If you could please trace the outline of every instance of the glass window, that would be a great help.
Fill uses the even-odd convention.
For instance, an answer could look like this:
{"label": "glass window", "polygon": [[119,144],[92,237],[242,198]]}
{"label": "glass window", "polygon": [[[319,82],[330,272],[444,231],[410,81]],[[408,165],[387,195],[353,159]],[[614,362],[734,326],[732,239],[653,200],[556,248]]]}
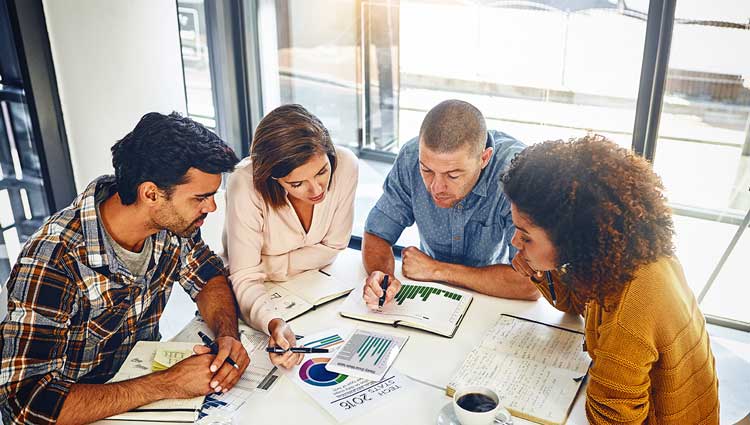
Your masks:
{"label": "glass window", "polygon": [[[590,131],[604,134],[630,148],[645,36],[648,2],[582,1],[469,2],[457,0],[356,1],[352,0],[260,0],[258,24],[261,56],[264,113],[281,103],[300,103],[318,115],[331,132],[336,143],[356,147],[362,163],[354,233],[360,236],[366,215],[379,196],[389,165],[374,160],[392,161],[402,144],[417,136],[423,117],[432,106],[451,97],[473,102],[485,115],[489,128],[504,131],[529,144],[547,140],[581,136]],[[408,230],[398,244],[418,244],[418,235]]]}
{"label": "glass window", "polygon": [[[41,167],[33,138],[31,122],[23,88],[19,85],[5,84],[0,79],[0,286],[5,282],[24,242],[33,234],[49,214]],[[0,60],[12,60],[3,56]]]}
{"label": "glass window", "polygon": [[[750,207],[750,56],[738,53],[750,49],[750,3],[739,1],[724,0],[709,3],[694,1],[678,1],[661,119],[653,166],[664,181],[667,196],[675,211],[676,247],[690,283],[696,293],[701,292]],[[749,279],[743,279],[743,262],[750,258],[750,236],[746,235],[740,238],[702,303],[703,312],[750,323],[750,312],[742,301],[750,297]]]}
{"label": "glass window", "polygon": [[263,86],[264,114],[282,104],[295,103],[303,105],[320,119],[328,129],[335,143],[357,148],[360,131],[360,121],[358,111],[358,55],[357,2],[350,0],[278,0],[259,2],[259,17],[261,67],[264,71]]}
{"label": "glass window", "polygon": [[203,0],[178,0],[178,21],[181,44],[188,116],[215,131],[216,127],[216,116],[214,104],[207,38],[204,2]]}

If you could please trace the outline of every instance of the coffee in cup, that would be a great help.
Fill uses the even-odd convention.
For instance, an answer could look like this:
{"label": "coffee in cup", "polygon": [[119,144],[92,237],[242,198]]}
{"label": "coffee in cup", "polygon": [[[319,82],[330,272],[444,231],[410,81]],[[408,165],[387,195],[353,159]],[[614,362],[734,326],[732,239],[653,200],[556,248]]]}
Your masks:
{"label": "coffee in cup", "polygon": [[493,398],[481,393],[469,393],[461,396],[456,402],[463,409],[473,412],[481,413],[490,411],[495,409],[498,404]]}
{"label": "coffee in cup", "polygon": [[453,402],[454,412],[457,418],[462,425],[489,425],[493,423],[498,412],[501,409],[499,395],[491,388],[479,386],[468,387],[462,388],[455,392]]}

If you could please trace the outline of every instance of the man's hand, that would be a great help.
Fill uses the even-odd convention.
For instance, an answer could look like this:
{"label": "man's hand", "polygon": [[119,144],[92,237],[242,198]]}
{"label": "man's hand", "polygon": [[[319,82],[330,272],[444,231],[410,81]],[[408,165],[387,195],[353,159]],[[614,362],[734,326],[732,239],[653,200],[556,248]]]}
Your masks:
{"label": "man's hand", "polygon": [[523,257],[518,252],[514,257],[512,261],[512,268],[518,273],[522,275],[531,279],[536,282],[540,282],[543,277],[543,273],[540,271],[536,271],[532,269]]}
{"label": "man's hand", "polygon": [[[228,391],[233,387],[243,374],[250,362],[248,354],[239,340],[231,336],[222,336],[216,339],[219,350],[215,357],[210,365],[209,370],[213,375],[210,385],[214,392]],[[205,354],[210,353],[210,349],[203,345],[196,345],[193,351],[197,354]],[[237,365],[237,369],[226,361],[227,358],[231,358]]]}
{"label": "man's hand", "polygon": [[[380,297],[383,295],[383,291],[381,287],[381,283],[385,275],[382,271],[373,271],[367,278],[363,290],[363,298],[368,307],[373,310],[377,310]],[[390,274],[386,294],[385,304],[391,302],[399,291],[401,287],[401,283],[398,279],[391,275]]]}
{"label": "man's hand", "polygon": [[[296,346],[296,337],[290,326],[282,318],[274,318],[268,325],[270,335],[268,344],[271,348],[277,346],[286,349]],[[293,353],[288,350],[285,354],[279,354],[269,353],[270,359],[274,365],[278,366],[280,365],[286,368],[290,368],[301,363],[304,354],[298,353]]]}
{"label": "man's hand", "polygon": [[[164,398],[176,398],[180,399],[196,397],[211,394],[215,390],[209,385],[214,375],[210,370],[210,366],[215,357],[213,354],[201,354],[191,356],[179,362],[163,372],[161,372],[163,379],[160,379],[160,386],[168,390]],[[199,346],[194,347],[195,352]]]}
{"label": "man's hand", "polygon": [[435,274],[438,264],[438,262],[414,246],[410,246],[402,249],[402,272],[405,277],[416,280],[425,281],[429,281],[438,280],[435,278]]}

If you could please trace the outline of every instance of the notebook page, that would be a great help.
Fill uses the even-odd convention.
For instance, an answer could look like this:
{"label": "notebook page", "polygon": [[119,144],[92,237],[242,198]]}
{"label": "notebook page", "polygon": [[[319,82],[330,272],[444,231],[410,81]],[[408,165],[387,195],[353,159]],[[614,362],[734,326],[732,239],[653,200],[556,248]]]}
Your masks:
{"label": "notebook page", "polygon": [[590,359],[581,349],[583,335],[545,325],[501,315],[497,323],[486,333],[480,345],[471,351],[448,386],[453,389],[474,385],[483,385],[495,388],[501,398],[501,403],[515,415],[543,423],[564,423],[569,408],[572,404],[581,383],[580,379],[587,371]]}

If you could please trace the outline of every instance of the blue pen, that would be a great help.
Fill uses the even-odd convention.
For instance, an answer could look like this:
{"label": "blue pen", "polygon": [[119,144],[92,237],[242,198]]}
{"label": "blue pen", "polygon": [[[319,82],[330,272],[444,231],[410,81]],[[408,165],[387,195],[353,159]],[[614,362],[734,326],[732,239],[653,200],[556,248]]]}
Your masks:
{"label": "blue pen", "polygon": [[383,293],[379,299],[378,302],[378,306],[381,307],[384,305],[386,298],[386,292],[388,285],[388,281],[389,275],[385,275],[382,281],[381,282],[381,288]]}

